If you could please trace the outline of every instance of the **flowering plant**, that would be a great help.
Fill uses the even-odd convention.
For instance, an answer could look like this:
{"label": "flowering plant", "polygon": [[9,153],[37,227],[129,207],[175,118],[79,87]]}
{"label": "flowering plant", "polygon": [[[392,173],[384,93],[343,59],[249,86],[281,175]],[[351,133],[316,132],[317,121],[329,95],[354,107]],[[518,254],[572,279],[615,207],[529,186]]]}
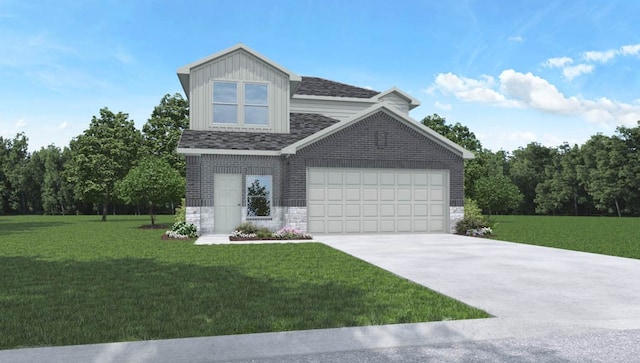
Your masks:
{"label": "flowering plant", "polygon": [[183,239],[196,238],[198,235],[196,226],[190,223],[182,222],[176,222],[172,227],[172,229],[168,231],[164,234],[171,238],[178,239]]}
{"label": "flowering plant", "polygon": [[237,229],[232,232],[231,237],[252,238],[257,236],[256,233],[248,233]]}
{"label": "flowering plant", "polygon": [[300,230],[296,229],[292,227],[284,227],[276,232],[273,237],[275,237],[283,239],[311,239],[312,237],[311,235],[307,234]]}
{"label": "flowering plant", "polygon": [[481,227],[483,228],[474,229],[470,229],[466,231],[466,236],[479,237],[485,237],[493,234],[492,228],[488,227]]}

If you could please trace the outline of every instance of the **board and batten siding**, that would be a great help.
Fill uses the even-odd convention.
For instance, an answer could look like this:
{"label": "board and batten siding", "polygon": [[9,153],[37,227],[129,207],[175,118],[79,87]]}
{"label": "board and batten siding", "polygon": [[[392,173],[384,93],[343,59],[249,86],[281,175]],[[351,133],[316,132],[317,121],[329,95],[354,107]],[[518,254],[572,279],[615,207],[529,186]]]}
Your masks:
{"label": "board and batten siding", "polygon": [[[240,49],[228,55],[193,68],[190,72],[190,129],[195,130],[212,130],[285,133],[289,133],[289,76],[243,50]],[[212,80],[248,81],[269,83],[269,101],[270,123],[269,127],[261,127],[257,126],[249,127],[212,125]]]}

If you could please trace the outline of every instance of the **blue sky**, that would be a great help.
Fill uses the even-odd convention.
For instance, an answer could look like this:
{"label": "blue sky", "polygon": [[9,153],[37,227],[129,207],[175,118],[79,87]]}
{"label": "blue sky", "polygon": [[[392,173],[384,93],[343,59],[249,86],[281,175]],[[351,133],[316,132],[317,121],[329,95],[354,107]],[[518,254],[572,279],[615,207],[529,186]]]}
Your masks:
{"label": "blue sky", "polygon": [[300,75],[317,76],[383,91],[395,86],[411,94],[423,104],[410,114],[417,120],[434,113],[469,127],[487,149],[511,151],[534,141],[551,147],[566,142],[580,144],[596,133],[612,134],[619,125],[636,126],[640,112],[640,1],[535,1],[335,1],[331,0],[255,1],[113,1],[67,0],[46,1],[0,0],[0,136],[11,139],[17,131],[28,134],[31,151],[52,143],[62,147],[88,127],[91,118],[103,107],[128,113],[140,129],[164,94],[182,92],[176,73],[177,68],[240,42]]}

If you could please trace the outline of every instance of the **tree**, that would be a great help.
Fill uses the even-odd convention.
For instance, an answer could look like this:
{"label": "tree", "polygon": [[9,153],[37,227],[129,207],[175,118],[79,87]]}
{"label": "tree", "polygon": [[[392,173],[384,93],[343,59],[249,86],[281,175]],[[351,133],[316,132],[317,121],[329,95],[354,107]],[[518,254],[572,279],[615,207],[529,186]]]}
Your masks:
{"label": "tree", "polygon": [[28,139],[24,133],[18,133],[12,140],[0,138],[0,185],[0,212],[13,212],[26,213],[28,209],[27,200],[26,181],[28,158]]}
{"label": "tree", "polygon": [[184,156],[177,154],[177,147],[182,131],[188,128],[189,124],[189,101],[182,98],[181,94],[177,93],[172,96],[167,94],[162,98],[159,105],[154,108],[151,116],[142,128],[143,136],[143,154],[150,156],[155,156],[160,157],[168,161],[170,165],[180,172],[184,176],[186,172],[185,165]]}
{"label": "tree", "polygon": [[464,192],[466,196],[472,199],[476,199],[475,193],[477,181],[483,178],[498,175],[503,175],[508,171],[507,154],[501,150],[495,153],[487,149],[484,149],[475,153],[475,158],[471,160],[466,160],[464,167]]}
{"label": "tree", "polygon": [[523,214],[535,214],[535,205],[536,187],[545,179],[545,168],[552,163],[552,149],[534,142],[529,144],[524,148],[519,148],[513,152],[512,156],[509,160],[509,174],[512,180],[524,196],[519,207],[519,212]]}
{"label": "tree", "polygon": [[161,206],[173,201],[174,202],[179,201],[184,194],[185,184],[185,179],[166,160],[156,157],[147,157],[139,162],[137,166],[133,167],[123,179],[116,183],[116,191],[118,196],[128,204],[143,204],[148,207],[152,225],[155,225],[155,218],[154,207]]}
{"label": "tree", "polygon": [[247,207],[249,216],[270,216],[270,207],[269,192],[265,186],[261,185],[259,179],[255,179],[252,183],[247,190]]}
{"label": "tree", "polygon": [[445,118],[440,116],[437,114],[434,114],[426,117],[421,122],[422,124],[428,127],[468,150],[473,152],[482,151],[482,146],[480,142],[476,137],[474,133],[470,131],[468,127],[464,126],[459,123],[452,125],[447,124]]}
{"label": "tree", "polygon": [[593,136],[582,146],[583,166],[579,169],[581,181],[585,186],[585,188],[594,201],[595,207],[599,210],[606,212],[615,212],[618,216],[622,216],[622,208],[621,203],[624,199],[626,189],[625,184],[627,181],[621,177],[621,173],[625,160],[623,153],[624,146],[620,139],[597,134]]}
{"label": "tree", "polygon": [[137,159],[139,146],[142,139],[140,132],[136,129],[133,121],[128,119],[128,114],[120,112],[115,114],[107,108],[102,108],[100,112],[100,118],[93,116],[89,128],[70,142],[71,157],[65,169],[68,181],[75,186],[76,195],[85,201],[102,206],[102,221],[106,221],[107,210],[108,204],[114,201],[114,189],[116,181],[124,178]]}
{"label": "tree", "polygon": [[42,165],[42,179],[40,189],[40,198],[43,212],[50,215],[59,214],[66,214],[72,209],[73,199],[73,193],[72,188],[63,176],[64,166],[69,157],[69,149],[65,147],[64,152],[54,145],[50,145],[46,148],[42,148],[32,154],[31,161],[38,160]]}
{"label": "tree", "polygon": [[507,177],[503,175],[495,175],[481,178],[476,184],[475,196],[478,206],[489,214],[500,212],[506,212],[515,209],[522,199],[522,195],[515,184]]}
{"label": "tree", "polygon": [[536,205],[536,213],[545,214],[554,213],[568,213],[572,209],[574,215],[578,215],[578,206],[587,202],[588,198],[585,190],[578,177],[578,170],[581,160],[579,147],[575,145],[572,147],[565,143],[552,151],[552,162],[545,167],[544,178],[536,187],[536,195],[534,201]]}
{"label": "tree", "polygon": [[489,175],[484,168],[491,151],[482,148],[480,141],[476,137],[474,133],[470,131],[468,127],[464,126],[459,123],[452,125],[446,123],[446,119],[436,114],[425,116],[421,122],[424,125],[475,154],[476,158],[464,161],[464,192],[466,196],[473,196],[475,188],[474,183],[478,180],[479,176]]}

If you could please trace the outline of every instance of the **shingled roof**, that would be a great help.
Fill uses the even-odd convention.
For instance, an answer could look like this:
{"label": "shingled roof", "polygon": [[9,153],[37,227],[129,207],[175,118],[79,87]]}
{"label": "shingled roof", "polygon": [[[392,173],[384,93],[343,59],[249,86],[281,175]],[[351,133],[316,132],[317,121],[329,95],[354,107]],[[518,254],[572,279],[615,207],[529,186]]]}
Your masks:
{"label": "shingled roof", "polygon": [[260,133],[238,132],[216,131],[184,130],[179,142],[178,148],[191,149],[217,149],[240,150],[257,150],[276,151],[294,143],[338,122],[338,120],[317,114],[290,113],[290,133]]}
{"label": "shingled roof", "polygon": [[354,86],[321,78],[302,76],[302,80],[294,94],[303,95],[321,96],[340,97],[363,98],[367,99],[378,95],[380,92],[364,88]]}

